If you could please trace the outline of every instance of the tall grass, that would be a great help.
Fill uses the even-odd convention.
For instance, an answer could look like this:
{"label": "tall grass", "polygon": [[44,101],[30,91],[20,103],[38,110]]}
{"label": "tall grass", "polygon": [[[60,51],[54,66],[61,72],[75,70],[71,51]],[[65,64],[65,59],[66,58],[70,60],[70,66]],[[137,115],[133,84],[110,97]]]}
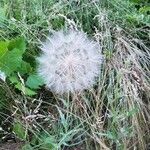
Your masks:
{"label": "tall grass", "polygon": [[[149,108],[150,104],[149,99],[150,84],[149,77],[149,71],[150,54],[148,46],[149,37],[148,32],[149,17],[140,13],[132,2],[128,0],[94,1],[85,0],[79,1],[72,0],[66,1],[32,0],[34,1],[24,0],[1,0],[1,10],[4,15],[1,15],[0,26],[0,39],[9,39],[20,34],[26,38],[28,45],[27,54],[33,59],[37,55],[39,51],[38,47],[39,43],[49,31],[72,27],[82,30],[95,38],[99,42],[102,47],[103,54],[105,58],[101,70],[101,74],[96,84],[93,88],[80,93],[76,93],[67,95],[56,95],[45,89],[41,89],[38,96],[34,98],[19,95],[7,86],[6,91],[8,90],[13,103],[12,113],[14,118],[14,122],[20,123],[25,129],[26,135],[25,139],[33,146],[33,149],[72,149],[79,148],[88,150],[111,149],[136,149],[145,150],[150,140],[150,133],[149,125],[150,119]],[[30,145],[26,145],[24,148],[29,149]]]}

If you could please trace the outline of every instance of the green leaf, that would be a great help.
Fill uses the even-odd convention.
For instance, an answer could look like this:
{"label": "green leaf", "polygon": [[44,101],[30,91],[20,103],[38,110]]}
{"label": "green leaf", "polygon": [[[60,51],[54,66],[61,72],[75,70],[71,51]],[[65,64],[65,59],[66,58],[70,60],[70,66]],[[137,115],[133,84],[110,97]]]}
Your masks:
{"label": "green leaf", "polygon": [[39,85],[40,86],[44,84],[44,82],[41,77],[35,74],[33,74],[29,76],[27,80],[26,85],[32,89],[39,89]]}
{"label": "green leaf", "polygon": [[17,136],[21,139],[25,140],[26,138],[26,132],[23,126],[23,125],[18,122],[19,123],[15,123],[13,127],[13,130]]}
{"label": "green leaf", "polygon": [[18,83],[15,85],[15,89],[16,88],[21,91],[26,95],[31,96],[33,96],[37,94],[36,92],[28,88],[21,84],[21,83],[22,82]]}
{"label": "green leaf", "polygon": [[7,51],[7,53],[1,58],[0,59],[0,64],[2,65],[1,70],[4,71],[7,76],[8,76],[15,71],[16,71],[17,68],[21,66],[22,59],[22,55],[20,54],[20,50],[18,49],[14,49],[11,51]]}
{"label": "green leaf", "polygon": [[21,62],[21,66],[22,67],[18,68],[18,72],[22,74],[28,74],[32,72],[32,68],[30,64],[24,61]]}
{"label": "green leaf", "polygon": [[20,51],[20,55],[24,53],[26,48],[26,46],[25,41],[23,37],[19,37],[19,38],[14,39],[9,42],[8,48],[9,50],[13,50],[15,47],[15,49],[19,49]]}
{"label": "green leaf", "polygon": [[0,58],[1,58],[5,55],[8,50],[7,48],[8,46],[8,42],[0,41]]}
{"label": "green leaf", "polygon": [[10,41],[8,42],[7,40],[6,42],[2,41],[0,43],[0,69],[8,76],[15,71],[17,71],[17,68],[21,68],[22,60],[22,56],[25,51],[25,49],[26,47],[24,38],[20,37],[21,38],[17,38]]}
{"label": "green leaf", "polygon": [[19,83],[19,79],[14,75],[10,77],[9,76],[9,80],[12,81],[10,82],[14,84]]}
{"label": "green leaf", "polygon": [[18,90],[23,92],[24,94],[29,96],[33,96],[37,94],[36,92],[24,86],[20,81],[17,76],[14,75],[14,76],[9,77],[9,80],[12,81],[10,82],[14,84],[16,89],[18,89]]}
{"label": "green leaf", "polygon": [[[4,72],[9,79],[12,84],[14,84],[15,88],[16,88],[21,91],[26,95],[32,96],[37,94],[36,92],[26,87],[25,86],[23,82],[22,84],[20,80],[17,76],[16,73],[18,72],[21,74],[19,75],[30,74],[28,73],[32,72],[32,68],[29,63],[26,62],[22,60],[23,56],[22,55],[24,54],[26,47],[25,41],[23,37],[19,37],[8,42],[9,41],[1,41],[0,44],[0,70]],[[31,79],[31,84],[29,83],[28,84],[30,88],[37,89],[41,84],[42,86],[42,80],[38,77],[34,75],[28,78],[29,82],[30,82]]]}

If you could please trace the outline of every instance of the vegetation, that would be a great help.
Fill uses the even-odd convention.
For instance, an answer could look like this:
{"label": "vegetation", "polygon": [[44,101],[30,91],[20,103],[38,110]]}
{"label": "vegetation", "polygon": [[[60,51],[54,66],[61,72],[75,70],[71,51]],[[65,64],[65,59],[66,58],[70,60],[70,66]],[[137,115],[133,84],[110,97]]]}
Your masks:
{"label": "vegetation", "polygon": [[[0,80],[0,142],[4,143],[10,136],[25,142],[23,146],[22,150],[66,150],[81,149],[86,150],[113,149],[122,150],[131,149],[147,150],[150,140],[150,100],[150,53],[149,48],[150,32],[150,5],[148,0],[67,0],[58,1],[54,0],[0,0],[0,70],[6,74],[6,81]],[[37,64],[36,59],[40,53],[39,45],[51,31],[72,28],[82,30],[87,33],[89,37],[93,38],[100,43],[104,57],[101,73],[96,85],[92,88],[79,93],[57,94],[50,91],[45,87],[41,78],[36,74]]]}

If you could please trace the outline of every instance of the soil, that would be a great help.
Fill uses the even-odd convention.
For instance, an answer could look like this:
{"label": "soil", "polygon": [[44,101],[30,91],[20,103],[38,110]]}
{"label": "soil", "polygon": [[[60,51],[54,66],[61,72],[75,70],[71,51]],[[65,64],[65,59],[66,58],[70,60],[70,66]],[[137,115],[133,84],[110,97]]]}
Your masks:
{"label": "soil", "polygon": [[0,144],[0,150],[21,150],[21,148],[23,145],[23,143],[19,142],[21,143],[10,143]]}

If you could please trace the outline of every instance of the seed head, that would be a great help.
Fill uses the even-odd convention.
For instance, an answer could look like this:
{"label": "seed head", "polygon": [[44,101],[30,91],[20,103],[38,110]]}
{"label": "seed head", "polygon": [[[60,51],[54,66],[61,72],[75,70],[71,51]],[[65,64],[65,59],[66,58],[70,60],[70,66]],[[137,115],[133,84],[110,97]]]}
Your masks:
{"label": "seed head", "polygon": [[98,77],[100,73],[100,68],[102,60],[101,50],[99,44],[96,42],[92,40],[88,39],[86,34],[82,32],[78,31],[71,30],[66,33],[62,31],[55,32],[52,36],[47,37],[47,41],[43,43],[41,48],[42,52],[41,56],[39,57],[38,58],[39,65],[38,70],[39,75],[43,78],[47,87],[51,90],[58,93],[72,92],[79,91],[90,88],[95,82],[96,77]]}

